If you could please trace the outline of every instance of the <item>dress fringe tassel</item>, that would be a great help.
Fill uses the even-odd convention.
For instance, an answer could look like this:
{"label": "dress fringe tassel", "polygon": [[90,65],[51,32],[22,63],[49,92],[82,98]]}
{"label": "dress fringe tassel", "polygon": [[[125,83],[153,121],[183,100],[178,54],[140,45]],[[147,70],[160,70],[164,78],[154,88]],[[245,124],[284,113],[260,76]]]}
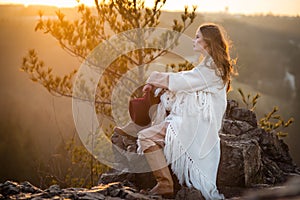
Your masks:
{"label": "dress fringe tassel", "polygon": [[181,186],[184,182],[189,188],[193,187],[201,192],[205,199],[210,200],[224,199],[224,196],[218,192],[216,185],[209,180],[207,178],[193,161],[186,151],[182,146],[179,140],[176,139],[176,134],[172,128],[173,127],[169,127],[165,138],[165,142],[164,153],[166,157],[167,162],[171,164],[171,168],[174,173],[177,177]]}

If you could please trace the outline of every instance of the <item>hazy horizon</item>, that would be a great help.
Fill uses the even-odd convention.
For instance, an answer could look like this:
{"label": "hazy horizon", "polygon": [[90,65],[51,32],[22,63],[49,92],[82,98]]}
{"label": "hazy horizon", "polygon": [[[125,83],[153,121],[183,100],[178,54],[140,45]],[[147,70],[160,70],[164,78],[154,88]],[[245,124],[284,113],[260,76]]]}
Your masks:
{"label": "hazy horizon", "polygon": [[[241,14],[245,15],[262,14],[270,14],[284,16],[300,16],[300,0],[291,0],[287,1],[279,0],[274,0],[271,2],[267,0],[257,0],[249,1],[243,0],[239,1],[229,0],[201,0],[203,1],[195,0],[189,0],[177,1],[174,4],[174,0],[168,0],[161,10],[170,11],[182,11],[187,4],[191,9],[192,5],[197,5],[197,12],[226,12],[232,14]],[[54,2],[51,0],[0,0],[0,5],[15,5],[34,6],[52,6],[60,8],[70,8],[74,7],[79,4],[74,0],[65,0]],[[94,0],[81,0],[80,3],[83,3],[89,6],[94,6]],[[145,6],[152,6],[153,2],[149,0],[145,0]]]}

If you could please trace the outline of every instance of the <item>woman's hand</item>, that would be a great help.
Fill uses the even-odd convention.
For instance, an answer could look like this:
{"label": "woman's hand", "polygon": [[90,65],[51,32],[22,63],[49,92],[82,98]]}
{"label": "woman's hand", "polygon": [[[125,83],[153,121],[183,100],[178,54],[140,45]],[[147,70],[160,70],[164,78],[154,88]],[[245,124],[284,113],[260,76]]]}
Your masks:
{"label": "woman's hand", "polygon": [[143,92],[151,91],[153,88],[154,87],[150,84],[146,84],[143,88]]}

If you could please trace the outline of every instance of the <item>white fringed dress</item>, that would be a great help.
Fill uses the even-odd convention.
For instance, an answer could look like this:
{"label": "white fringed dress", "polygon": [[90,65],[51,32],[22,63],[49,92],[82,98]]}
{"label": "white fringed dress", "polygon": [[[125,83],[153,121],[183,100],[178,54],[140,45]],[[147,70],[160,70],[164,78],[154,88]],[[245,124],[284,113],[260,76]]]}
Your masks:
{"label": "white fringed dress", "polygon": [[[163,121],[155,123],[168,123],[164,141],[165,142],[164,153],[168,163],[171,163],[171,169],[177,176],[180,184],[184,183],[189,187],[193,187],[200,190],[205,199],[224,199],[224,196],[218,192],[216,185],[217,172],[220,158],[220,142],[219,133],[227,103],[226,98],[226,87],[215,69],[215,65],[211,57],[206,57],[203,61],[192,70],[178,73],[170,73],[152,72],[146,83],[156,86],[167,88],[174,93],[176,97],[169,115]],[[157,116],[161,119],[160,113],[165,113],[161,104],[158,108]]]}

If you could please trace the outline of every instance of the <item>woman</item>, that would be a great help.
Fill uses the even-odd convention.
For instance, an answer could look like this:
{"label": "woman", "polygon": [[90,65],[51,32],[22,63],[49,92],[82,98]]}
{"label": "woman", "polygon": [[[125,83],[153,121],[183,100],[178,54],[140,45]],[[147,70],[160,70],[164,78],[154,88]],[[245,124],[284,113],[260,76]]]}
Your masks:
{"label": "woman", "polygon": [[[214,24],[204,24],[199,27],[196,33],[196,37],[193,41],[193,50],[200,53],[204,56],[203,61],[192,70],[178,73],[172,73],[152,72],[143,90],[151,90],[158,87],[167,89],[175,94],[175,101],[172,105],[169,115],[161,120],[157,120],[153,126],[143,130],[138,133],[138,153],[144,154],[150,166],[157,181],[157,185],[148,193],[167,196],[174,194],[172,178],[167,164],[171,164],[171,168],[178,178],[180,184],[185,184],[189,187],[193,187],[199,190],[206,199],[224,199],[224,196],[218,192],[216,185],[217,174],[220,157],[220,141],[218,133],[222,124],[222,119],[227,106],[226,93],[230,87],[230,79],[234,72],[231,60],[229,54],[229,48],[223,34],[218,25]],[[158,109],[158,118],[165,113]],[[162,99],[162,102],[168,101],[168,99]]]}

